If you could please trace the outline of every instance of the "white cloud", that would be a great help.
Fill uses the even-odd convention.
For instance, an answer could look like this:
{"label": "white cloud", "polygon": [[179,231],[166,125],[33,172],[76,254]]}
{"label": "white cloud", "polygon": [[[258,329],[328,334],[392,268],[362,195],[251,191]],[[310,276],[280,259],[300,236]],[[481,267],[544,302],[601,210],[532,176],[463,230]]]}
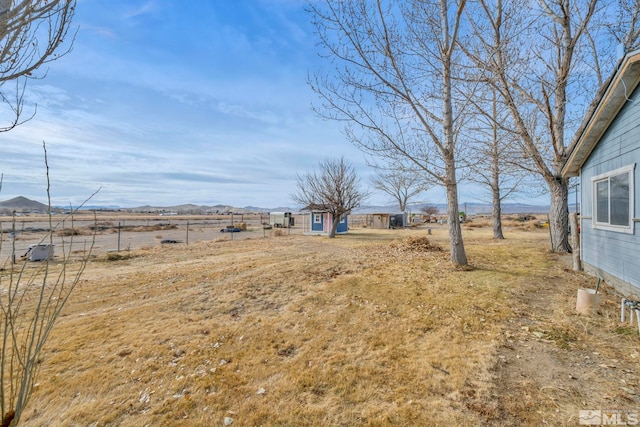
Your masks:
{"label": "white cloud", "polygon": [[[323,157],[345,156],[364,171],[362,155],[349,144],[339,132],[340,123],[320,121],[309,108],[312,94],[305,82],[308,65],[304,58],[314,58],[313,46],[300,46],[308,42],[303,23],[292,17],[290,3],[274,3],[255,8],[256,3],[217,3],[207,6],[205,16],[172,15],[190,7],[191,3],[138,2],[133,5],[116,0],[107,4],[83,1],[78,5],[81,25],[73,52],[52,64],[46,80],[30,82],[27,108],[38,103],[36,118],[4,135],[0,148],[0,172],[6,173],[1,199],[21,195],[42,200],[45,186],[42,142],[46,140],[55,205],[76,204],[101,187],[92,204],[135,206],[147,204],[168,205],[182,203],[252,205],[274,207],[292,203],[289,196],[295,189],[295,174],[315,167]],[[245,16],[234,7],[248,7],[253,12]],[[164,17],[160,7],[173,7]],[[136,25],[119,21],[124,15]],[[167,18],[166,29],[157,25]]]}

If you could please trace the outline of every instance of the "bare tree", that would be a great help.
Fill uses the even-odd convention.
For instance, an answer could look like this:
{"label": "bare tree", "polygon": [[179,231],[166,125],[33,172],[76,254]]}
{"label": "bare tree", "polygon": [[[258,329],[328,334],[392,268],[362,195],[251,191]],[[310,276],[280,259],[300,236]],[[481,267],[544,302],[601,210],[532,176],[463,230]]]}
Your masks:
{"label": "bare tree", "polygon": [[429,205],[421,208],[421,211],[425,214],[430,216],[438,214],[439,210],[436,206]]}
{"label": "bare tree", "polygon": [[469,91],[461,88],[455,74],[460,69],[458,61],[462,59],[457,45],[466,0],[420,0],[406,1],[380,0],[355,0],[349,1],[325,0],[308,2],[323,52],[332,64],[332,72],[325,74],[320,72],[310,77],[310,85],[320,96],[323,104],[315,109],[323,117],[346,122],[346,135],[354,144],[372,156],[384,158],[393,163],[404,164],[407,169],[419,170],[423,177],[445,187],[447,196],[447,210],[452,263],[466,266],[467,260],[458,213],[458,187],[456,164],[460,131],[464,124],[464,100],[460,103],[456,94]]}
{"label": "bare tree", "polygon": [[[45,75],[36,76],[35,72],[43,65],[57,59],[70,51],[74,39],[68,33],[75,10],[75,0],[0,0],[0,98],[5,108],[11,112],[9,122],[0,126],[0,132],[7,131],[32,118],[34,113],[26,118],[22,118],[25,88],[29,79],[41,78]],[[68,47],[64,48],[65,41]]]}
{"label": "bare tree", "polygon": [[615,18],[610,21],[603,24],[615,38],[617,42],[621,44],[625,51],[630,51],[639,48],[638,40],[640,39],[640,2],[637,0],[618,0]]}
{"label": "bare tree", "polygon": [[[62,241],[62,262],[53,262],[53,237],[57,227],[61,223],[54,224],[52,216],[49,183],[49,171],[45,146],[45,161],[47,181],[48,211],[49,232],[41,241],[48,256],[35,268],[28,268],[25,261],[20,268],[15,262],[16,256],[15,238],[13,243],[9,265],[3,265],[0,281],[0,339],[2,343],[0,350],[0,412],[2,416],[2,427],[14,426],[18,424],[31,395],[42,359],[42,350],[56,321],[75,287],[78,283],[88,261],[95,238],[95,232],[88,248],[85,243],[84,254],[79,263],[74,263],[73,269],[69,260],[76,248],[73,243],[73,236],[69,242]],[[14,214],[12,231],[14,236],[17,232]],[[73,210],[70,216],[73,225]],[[0,239],[1,248],[3,239]]]}
{"label": "bare tree", "polygon": [[[471,37],[462,46],[478,68],[484,72],[483,76],[495,89],[511,115],[512,130],[520,145],[524,160],[522,165],[532,165],[531,170],[539,174],[546,183],[550,194],[550,227],[553,251],[564,252],[570,249],[568,239],[568,182],[560,173],[570,151],[570,136],[577,128],[586,110],[586,100],[592,99],[602,81],[603,63],[611,62],[610,43],[599,34],[596,38],[593,32],[610,18],[607,4],[598,10],[599,0],[541,0],[534,2],[527,0],[478,0],[474,9],[468,12],[475,18],[469,21],[473,28]],[[627,45],[634,45],[632,31],[629,27],[629,37],[624,40]]]}
{"label": "bare tree", "polygon": [[377,167],[378,171],[378,175],[372,179],[372,183],[375,188],[382,191],[391,196],[398,205],[400,212],[406,212],[409,201],[419,194],[428,189],[427,183],[421,178],[420,174],[413,171],[407,171],[401,168],[384,168]]}
{"label": "bare tree", "polygon": [[514,139],[514,132],[505,130],[510,117],[502,103],[498,102],[494,88],[488,87],[486,91],[488,97],[478,96],[472,102],[477,109],[477,113],[470,134],[471,155],[465,158],[463,162],[468,169],[467,179],[480,185],[487,189],[491,195],[493,234],[494,239],[504,239],[501,217],[502,203],[505,199],[518,193],[541,193],[532,190],[532,174],[522,166],[524,161]]}
{"label": "bare tree", "polygon": [[[430,223],[435,221],[433,220],[437,219],[434,217],[439,213],[439,209],[435,206],[431,205],[426,205],[428,206],[423,206],[420,210],[423,214],[423,218],[425,221]],[[425,219],[424,217],[425,215],[426,217]]]}
{"label": "bare tree", "polygon": [[339,222],[354,209],[359,206],[368,195],[360,189],[360,181],[353,167],[343,157],[339,159],[325,159],[320,162],[319,171],[312,171],[302,175],[297,175],[298,191],[291,196],[295,202],[316,209],[320,209],[331,214],[332,218],[332,225],[328,236],[334,239]]}

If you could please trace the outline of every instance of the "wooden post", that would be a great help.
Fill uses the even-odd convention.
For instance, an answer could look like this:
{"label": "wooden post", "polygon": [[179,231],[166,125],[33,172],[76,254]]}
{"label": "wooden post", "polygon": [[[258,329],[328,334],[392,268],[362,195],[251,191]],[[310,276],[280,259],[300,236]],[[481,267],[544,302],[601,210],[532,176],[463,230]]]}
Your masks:
{"label": "wooden post", "polygon": [[582,271],[582,268],[580,256],[580,236],[578,219],[578,215],[575,212],[570,214],[570,222],[572,242],[573,268],[574,271]]}

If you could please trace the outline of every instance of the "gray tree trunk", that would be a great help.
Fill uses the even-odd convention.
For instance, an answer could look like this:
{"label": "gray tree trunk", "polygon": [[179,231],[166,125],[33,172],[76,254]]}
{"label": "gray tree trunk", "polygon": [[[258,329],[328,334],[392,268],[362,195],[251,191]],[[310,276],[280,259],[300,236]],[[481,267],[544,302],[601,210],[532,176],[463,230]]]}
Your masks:
{"label": "gray tree trunk", "polygon": [[459,207],[457,197],[457,184],[447,185],[447,210],[449,227],[448,228],[449,232],[451,260],[454,264],[463,266],[468,264],[462,236],[461,226],[459,218]]}
{"label": "gray tree trunk", "polygon": [[[442,60],[443,86],[443,122],[444,142],[442,150],[442,154],[444,159],[446,176],[444,181],[447,195],[447,210],[448,218],[451,260],[455,265],[464,266],[469,265],[464,247],[459,215],[458,194],[456,172],[453,109],[452,83],[451,70],[452,72],[451,56],[444,55]],[[441,11],[445,12],[447,8],[443,7]],[[444,15],[443,21],[447,19]]]}
{"label": "gray tree trunk", "polygon": [[499,187],[494,187],[492,193],[493,194],[492,201],[492,208],[493,230],[493,239],[504,239],[502,228],[501,215],[501,204],[500,191]]}
{"label": "gray tree trunk", "polygon": [[[504,239],[502,228],[501,215],[501,203],[500,180],[501,171],[500,164],[500,151],[498,145],[498,136],[497,127],[494,123],[493,128],[493,142],[491,147],[492,161],[492,175],[491,179],[492,199],[493,239]],[[493,106],[493,117],[496,119],[497,115],[496,103],[494,99]]]}
{"label": "gray tree trunk", "polygon": [[464,266],[468,264],[467,256],[465,252],[459,215],[458,193],[455,166],[453,156],[449,156],[446,160],[447,178],[446,190],[447,196],[447,206],[448,226],[450,245],[451,261],[457,265]]}
{"label": "gray tree trunk", "polygon": [[328,236],[330,238],[335,238],[338,225],[340,221],[340,216],[338,216],[334,215],[332,221],[331,227]]}
{"label": "gray tree trunk", "polygon": [[551,247],[553,252],[564,253],[569,252],[570,248],[568,237],[568,180],[560,177],[556,177],[548,181],[551,197],[550,202],[549,223],[551,239]]}

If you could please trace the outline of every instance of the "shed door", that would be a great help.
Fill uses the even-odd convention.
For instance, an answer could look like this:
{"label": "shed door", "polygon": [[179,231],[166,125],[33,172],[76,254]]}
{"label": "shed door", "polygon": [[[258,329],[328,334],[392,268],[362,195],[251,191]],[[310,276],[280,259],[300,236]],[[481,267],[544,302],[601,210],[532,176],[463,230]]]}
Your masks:
{"label": "shed door", "polygon": [[311,230],[314,231],[323,231],[324,219],[324,215],[321,214],[323,213],[312,213]]}
{"label": "shed door", "polygon": [[348,230],[348,226],[347,217],[345,216],[339,223],[336,230],[337,233],[346,233]]}

